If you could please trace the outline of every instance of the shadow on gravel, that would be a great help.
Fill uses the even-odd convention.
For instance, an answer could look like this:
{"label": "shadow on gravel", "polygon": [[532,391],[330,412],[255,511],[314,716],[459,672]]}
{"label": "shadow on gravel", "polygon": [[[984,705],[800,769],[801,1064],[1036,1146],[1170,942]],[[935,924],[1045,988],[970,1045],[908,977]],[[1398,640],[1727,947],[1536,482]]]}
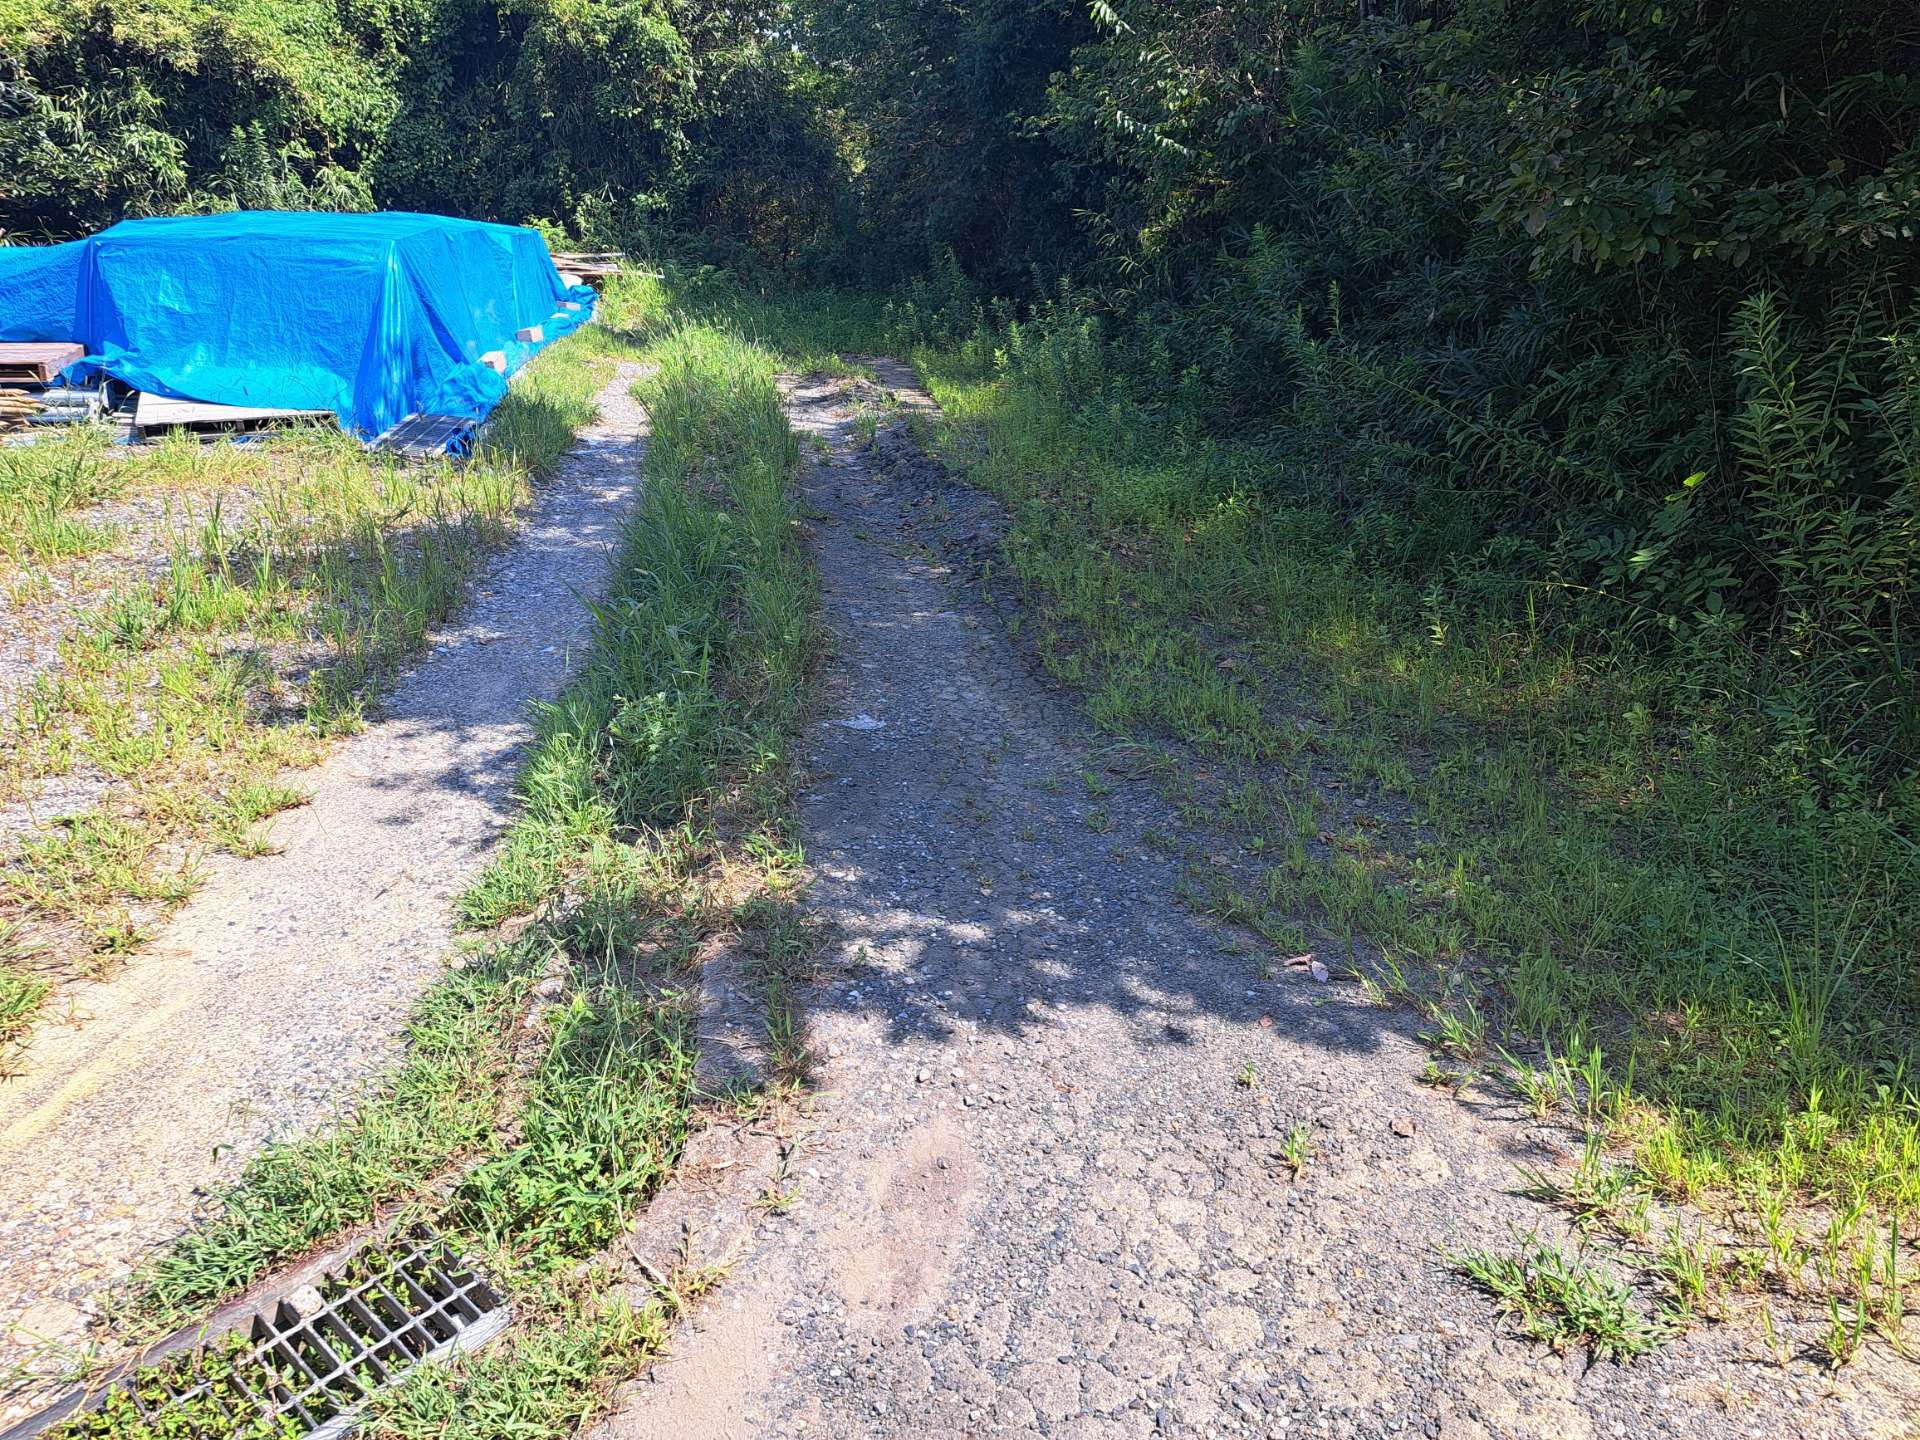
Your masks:
{"label": "shadow on gravel", "polygon": [[818,547],[827,619],[838,649],[802,806],[808,855],[819,873],[814,899],[841,927],[836,947],[848,962],[813,994],[814,1007],[885,1016],[891,1038],[951,1034],[957,1021],[1015,1039],[1098,1009],[1121,1019],[1141,1047],[1189,1047],[1206,1019],[1270,1028],[1337,1053],[1375,1053],[1389,1034],[1412,1041],[1414,1017],[1365,1003],[1353,984],[1292,966],[1256,935],[1199,917],[1181,901],[1180,857],[1209,841],[1187,830],[1157,785],[1138,773],[1139,748],[1099,733],[1070,694],[1035,674],[976,584],[1005,527],[996,502],[919,454],[898,426],[862,445],[845,383],[811,376],[790,386],[795,428],[825,441],[832,454],[802,481]]}
{"label": "shadow on gravel", "polygon": [[[1420,1074],[1422,1020],[1406,1007],[1370,1004],[1350,978],[1346,955],[1322,955],[1328,979],[1248,930],[1199,915],[1183,898],[1182,864],[1225,843],[1184,823],[1135,744],[1098,732],[1074,694],[1043,676],[1007,629],[1008,614],[982,594],[1006,527],[999,503],[922,453],[902,425],[883,426],[863,444],[856,405],[885,398],[877,386],[816,376],[787,382],[794,426],[829,447],[802,481],[820,564],[825,614],[836,645],[802,795],[803,837],[816,874],[815,909],[835,923],[834,964],[806,999],[809,1010],[884,1018],[889,1044],[968,1031],[1019,1043],[1041,1041],[1045,1028],[1117,1022],[1139,1050],[1192,1051],[1217,1026],[1281,1037],[1328,1056],[1328,1076],[1289,1075],[1295,1086],[1334,1085],[1340,1057],[1377,1059],[1403,1088]],[[1536,1166],[1565,1157],[1513,1096],[1482,1084],[1462,1097],[1484,1143],[1509,1160]],[[868,361],[885,384],[904,389],[916,381],[899,362]]]}

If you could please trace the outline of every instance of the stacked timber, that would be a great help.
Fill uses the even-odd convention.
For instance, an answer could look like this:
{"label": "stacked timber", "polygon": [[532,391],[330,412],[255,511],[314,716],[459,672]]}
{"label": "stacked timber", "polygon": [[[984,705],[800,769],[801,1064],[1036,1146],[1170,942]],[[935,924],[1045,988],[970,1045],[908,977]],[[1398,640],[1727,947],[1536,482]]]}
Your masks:
{"label": "stacked timber", "polygon": [[562,252],[554,255],[554,262],[563,282],[569,286],[585,284],[597,290],[603,289],[606,281],[622,271],[623,252],[603,251],[599,252]]}
{"label": "stacked timber", "polygon": [[0,342],[0,384],[17,385],[48,385],[66,367],[84,356],[86,348],[75,342]]}
{"label": "stacked timber", "polygon": [[10,430],[33,419],[42,408],[37,394],[28,390],[8,388],[0,390],[0,430]]}
{"label": "stacked timber", "polygon": [[99,389],[56,385],[39,388],[0,388],[0,429],[11,429],[23,424],[49,425],[90,423],[101,418],[105,410],[105,398]]}

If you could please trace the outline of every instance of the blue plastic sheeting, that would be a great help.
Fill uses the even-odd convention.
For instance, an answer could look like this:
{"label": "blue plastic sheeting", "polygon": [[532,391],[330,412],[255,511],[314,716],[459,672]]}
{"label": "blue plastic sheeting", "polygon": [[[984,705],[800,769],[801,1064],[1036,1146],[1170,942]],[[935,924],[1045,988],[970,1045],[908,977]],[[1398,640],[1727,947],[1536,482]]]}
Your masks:
{"label": "blue plastic sheeting", "polygon": [[78,277],[85,241],[30,247],[0,247],[0,341],[77,340]]}
{"label": "blue plastic sheeting", "polygon": [[[488,351],[503,351],[509,374],[542,346],[589,319],[595,295],[588,287],[564,287],[541,236],[526,228],[407,213],[243,212],[123,222],[80,242],[30,249],[0,248],[0,339],[76,340],[88,347],[85,368],[103,371],[139,390],[208,403],[332,411],[346,428],[373,436],[415,412],[482,418],[506,394],[506,378],[479,362]],[[516,331],[539,326],[540,342],[517,342]]]}

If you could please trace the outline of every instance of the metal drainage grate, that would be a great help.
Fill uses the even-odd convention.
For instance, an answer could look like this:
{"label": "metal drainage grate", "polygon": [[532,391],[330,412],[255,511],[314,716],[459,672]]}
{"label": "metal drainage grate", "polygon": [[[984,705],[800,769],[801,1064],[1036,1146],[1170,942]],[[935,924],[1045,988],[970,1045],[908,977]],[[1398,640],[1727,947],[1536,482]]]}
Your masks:
{"label": "metal drainage grate", "polygon": [[505,1327],[510,1311],[499,1295],[431,1232],[416,1232],[397,1240],[362,1248],[309,1286],[299,1287],[254,1314],[247,1328],[229,1331],[223,1339],[122,1375],[107,1392],[92,1399],[99,1416],[75,1413],[85,1402],[76,1396],[0,1440],[19,1435],[90,1435],[89,1421],[130,1410],[157,1433],[219,1438],[288,1433],[329,1440],[350,1430],[353,1410],[375,1390],[398,1382],[414,1366],[482,1345]]}
{"label": "metal drainage grate", "polygon": [[476,421],[465,417],[414,413],[377,437],[372,448],[390,451],[413,459],[422,459],[440,455],[466,454],[477,434]]}

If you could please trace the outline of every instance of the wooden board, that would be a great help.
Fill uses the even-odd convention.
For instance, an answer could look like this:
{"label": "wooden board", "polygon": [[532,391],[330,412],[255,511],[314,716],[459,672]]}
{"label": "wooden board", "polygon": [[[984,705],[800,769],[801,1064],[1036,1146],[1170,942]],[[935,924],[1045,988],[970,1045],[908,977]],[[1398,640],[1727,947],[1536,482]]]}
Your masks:
{"label": "wooden board", "polygon": [[49,382],[65,367],[84,356],[85,350],[81,344],[70,342],[0,342],[0,381],[20,381],[43,384]]}
{"label": "wooden board", "polygon": [[585,284],[597,290],[602,289],[609,278],[621,273],[623,256],[618,252],[600,252],[588,254],[562,252],[553,257],[563,283],[570,287]]}
{"label": "wooden board", "polygon": [[329,413],[319,410],[233,406],[183,400],[141,392],[137,399],[134,418],[135,427],[142,429],[176,425],[219,425],[281,419],[316,418]]}

